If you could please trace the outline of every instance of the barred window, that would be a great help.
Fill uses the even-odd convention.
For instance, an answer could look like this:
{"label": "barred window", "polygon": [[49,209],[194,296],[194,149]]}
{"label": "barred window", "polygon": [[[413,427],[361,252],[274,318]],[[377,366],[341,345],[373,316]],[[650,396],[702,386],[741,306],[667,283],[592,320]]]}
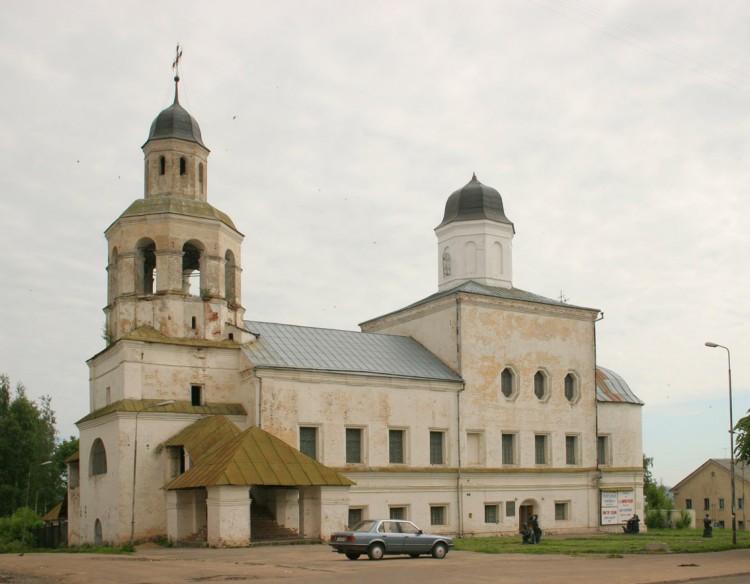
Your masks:
{"label": "barred window", "polygon": [[362,463],[362,429],[358,428],[346,428],[346,463],[351,464],[357,464]]}
{"label": "barred window", "polygon": [[395,520],[406,520],[406,507],[402,506],[395,506],[389,508],[389,518]]}
{"label": "barred window", "polygon": [[515,436],[512,434],[502,434],[502,464],[515,464]]}
{"label": "barred window", "polygon": [[430,511],[431,525],[445,525],[445,506],[431,506]]}
{"label": "barred window", "polygon": [[389,462],[392,464],[402,464],[405,462],[404,457],[404,430],[389,430]]}
{"label": "barred window", "polygon": [[555,520],[560,521],[569,519],[569,502],[555,502]]}
{"label": "barred window", "polygon": [[299,432],[300,448],[300,452],[313,459],[317,459],[317,427],[300,427]]}
{"label": "barred window", "polygon": [[547,447],[548,439],[547,435],[535,435],[535,464],[547,464]]}
{"label": "barred window", "polygon": [[485,523],[499,523],[499,505],[495,504],[487,504],[484,506],[485,514]]}
{"label": "barred window", "polygon": [[440,431],[430,431],[430,464],[435,465],[439,465],[444,464],[444,432]]}
{"label": "barred window", "polygon": [[578,458],[578,436],[566,436],[565,440],[566,446],[566,464],[571,465],[575,465],[579,463]]}

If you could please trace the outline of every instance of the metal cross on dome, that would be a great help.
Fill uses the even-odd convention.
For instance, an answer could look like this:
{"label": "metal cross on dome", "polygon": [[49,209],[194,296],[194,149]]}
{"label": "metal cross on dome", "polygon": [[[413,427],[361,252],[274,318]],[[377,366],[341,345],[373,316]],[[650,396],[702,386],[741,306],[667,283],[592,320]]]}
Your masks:
{"label": "metal cross on dome", "polygon": [[178,42],[176,47],[175,54],[175,58],[172,64],[172,68],[174,69],[175,73],[175,81],[179,81],[179,63],[181,59],[183,52]]}

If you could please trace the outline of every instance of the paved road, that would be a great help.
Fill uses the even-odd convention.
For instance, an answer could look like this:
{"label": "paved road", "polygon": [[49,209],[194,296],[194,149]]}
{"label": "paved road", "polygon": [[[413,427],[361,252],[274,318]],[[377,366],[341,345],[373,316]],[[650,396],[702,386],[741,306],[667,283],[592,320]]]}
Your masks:
{"label": "paved road", "polygon": [[112,556],[92,554],[33,554],[0,556],[0,583],[27,584],[170,584],[204,582],[251,582],[255,584],[320,583],[394,584],[405,582],[457,583],[554,584],[573,582],[577,584],[650,584],[699,580],[705,578],[732,577],[722,580],[728,584],[750,583],[750,549],[707,554],[631,555],[622,558],[477,554],[472,552],[451,552],[445,559],[388,557],[378,563],[363,559],[351,562],[323,545],[305,545],[223,550],[172,548],[140,546],[134,555]]}

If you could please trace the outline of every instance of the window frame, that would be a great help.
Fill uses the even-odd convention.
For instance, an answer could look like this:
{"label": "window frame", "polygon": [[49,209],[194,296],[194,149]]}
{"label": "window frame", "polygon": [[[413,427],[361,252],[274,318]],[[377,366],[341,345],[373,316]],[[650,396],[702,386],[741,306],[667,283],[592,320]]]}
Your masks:
{"label": "window frame", "polygon": [[[345,464],[350,465],[360,465],[364,464],[365,458],[364,453],[365,449],[364,440],[365,442],[364,432],[364,428],[360,426],[345,427]],[[350,436],[352,437],[356,434],[358,437],[358,453],[356,461],[350,459],[350,453],[353,453],[353,445],[350,451]]]}
{"label": "window frame", "polygon": [[597,436],[597,464],[600,466],[607,466],[611,464],[610,445],[610,436],[605,434]]}
{"label": "window frame", "polygon": [[[448,508],[448,504],[430,504],[430,526],[443,526],[447,525]],[[436,521],[436,513],[439,512],[439,521]]]}
{"label": "window frame", "polygon": [[554,501],[554,513],[555,521],[570,521],[570,501]]}
{"label": "window frame", "polygon": [[[513,433],[501,433],[501,463],[505,466],[516,465],[518,460],[517,453],[517,434]],[[507,460],[506,453],[506,437],[509,437],[510,449],[510,461]]]}
{"label": "window frame", "polygon": [[[568,371],[564,378],[563,385],[563,394],[566,400],[571,404],[576,404],[580,398],[580,380],[577,374],[573,371]],[[570,391],[569,388],[569,379],[570,381]]]}
{"label": "window frame", "polygon": [[[504,367],[500,374],[500,394],[505,400],[512,401],[518,396],[518,391],[519,377],[514,368],[508,365]],[[509,391],[505,392],[507,388]]]}
{"label": "window frame", "polygon": [[[430,429],[429,434],[429,460],[430,466],[445,466],[447,463],[446,440],[446,430],[442,429]],[[434,455],[438,454],[433,448],[439,443],[433,441],[433,438],[437,437],[439,434],[440,440],[439,442],[440,448],[439,457],[441,461],[437,462],[438,457]]]}
{"label": "window frame", "polygon": [[[396,465],[403,465],[408,463],[407,458],[407,449],[406,430],[402,428],[388,428],[388,458],[389,464]],[[392,439],[397,433],[400,434],[400,460],[394,460],[394,445]]]}
{"label": "window frame", "polygon": [[[309,457],[315,460],[319,460],[319,435],[320,433],[319,426],[310,424],[306,424],[298,426],[298,437],[299,451]],[[303,446],[303,430],[308,431],[312,431],[313,437],[313,445],[314,455],[309,454]]]}
{"label": "window frame", "polygon": [[533,379],[533,392],[538,401],[543,403],[547,402],[550,396],[549,387],[549,374],[543,368],[539,368],[535,373]]}
{"label": "window frame", "polygon": [[[538,466],[550,464],[550,438],[549,434],[544,433],[534,434],[534,463]],[[541,458],[540,456],[540,443],[541,445]]]}
{"label": "window frame", "polygon": [[569,466],[581,465],[580,446],[580,437],[576,434],[569,434],[565,436],[565,464]]}
{"label": "window frame", "polygon": [[[500,511],[501,507],[500,503],[487,503],[487,501],[484,505],[484,524],[500,524],[501,520],[501,516]],[[488,519],[488,511],[492,510],[494,508],[494,520]]]}

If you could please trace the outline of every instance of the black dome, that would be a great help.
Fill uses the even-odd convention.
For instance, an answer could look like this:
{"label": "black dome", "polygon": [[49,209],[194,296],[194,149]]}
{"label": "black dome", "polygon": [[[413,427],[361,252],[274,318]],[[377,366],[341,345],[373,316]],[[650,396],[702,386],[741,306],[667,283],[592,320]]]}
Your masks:
{"label": "black dome", "polygon": [[156,117],[151,126],[147,142],[152,140],[168,138],[175,138],[195,142],[206,148],[202,141],[201,131],[197,122],[176,100],[170,107],[165,109]]}
{"label": "black dome", "polygon": [[501,196],[498,191],[479,182],[474,173],[471,179],[465,186],[451,194],[446,203],[444,217],[439,227],[457,221],[485,219],[514,226],[513,224],[505,215]]}

